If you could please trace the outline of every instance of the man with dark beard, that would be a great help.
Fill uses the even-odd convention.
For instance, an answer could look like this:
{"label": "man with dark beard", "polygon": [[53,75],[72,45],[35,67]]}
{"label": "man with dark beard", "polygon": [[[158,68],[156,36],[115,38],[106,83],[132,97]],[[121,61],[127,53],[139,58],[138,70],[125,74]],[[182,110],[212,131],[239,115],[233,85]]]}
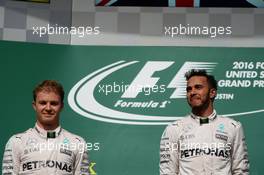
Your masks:
{"label": "man with dark beard", "polygon": [[229,118],[218,116],[214,108],[213,103],[217,93],[217,82],[213,75],[208,75],[205,70],[191,70],[185,74],[187,82],[186,92],[187,94],[187,100],[192,110],[190,115],[167,126],[162,136],[160,146],[160,175],[176,175],[181,174],[204,175],[210,174],[219,175],[249,175],[249,164],[246,143],[241,123]]}

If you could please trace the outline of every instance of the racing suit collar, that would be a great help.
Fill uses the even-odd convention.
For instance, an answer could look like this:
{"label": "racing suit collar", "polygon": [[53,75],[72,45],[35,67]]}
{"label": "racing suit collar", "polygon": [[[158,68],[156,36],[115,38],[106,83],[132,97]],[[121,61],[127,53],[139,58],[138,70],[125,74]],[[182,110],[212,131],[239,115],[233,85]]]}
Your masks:
{"label": "racing suit collar", "polygon": [[56,129],[52,130],[46,130],[38,126],[36,122],[35,127],[36,132],[42,137],[45,138],[55,138],[60,135],[61,131],[62,130],[60,126],[59,125]]}
{"label": "racing suit collar", "polygon": [[196,115],[192,113],[191,114],[190,116],[196,121],[201,124],[201,119],[208,118],[208,121],[209,123],[213,121],[217,116],[217,114],[215,110],[213,110],[212,114],[211,114],[207,117],[203,117]]}

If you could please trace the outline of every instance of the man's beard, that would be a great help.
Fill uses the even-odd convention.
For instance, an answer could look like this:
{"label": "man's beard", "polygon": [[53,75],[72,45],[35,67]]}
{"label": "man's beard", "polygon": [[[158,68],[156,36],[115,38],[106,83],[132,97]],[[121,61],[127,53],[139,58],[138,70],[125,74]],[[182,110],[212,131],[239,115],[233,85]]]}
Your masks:
{"label": "man's beard", "polygon": [[194,114],[198,114],[208,108],[210,104],[210,100],[209,93],[208,95],[207,93],[206,100],[201,102],[201,104],[196,106],[192,106],[190,101],[189,104],[191,106],[192,110],[192,111]]}

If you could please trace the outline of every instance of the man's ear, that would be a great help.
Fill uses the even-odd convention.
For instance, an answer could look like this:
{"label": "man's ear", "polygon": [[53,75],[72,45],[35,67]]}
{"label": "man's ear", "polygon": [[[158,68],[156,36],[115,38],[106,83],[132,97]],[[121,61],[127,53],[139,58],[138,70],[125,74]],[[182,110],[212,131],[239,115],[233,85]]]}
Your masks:
{"label": "man's ear", "polygon": [[32,101],[32,106],[35,111],[36,111],[36,102],[34,101]]}
{"label": "man's ear", "polygon": [[210,98],[213,99],[216,97],[217,93],[216,89],[215,88],[211,88],[210,91]]}

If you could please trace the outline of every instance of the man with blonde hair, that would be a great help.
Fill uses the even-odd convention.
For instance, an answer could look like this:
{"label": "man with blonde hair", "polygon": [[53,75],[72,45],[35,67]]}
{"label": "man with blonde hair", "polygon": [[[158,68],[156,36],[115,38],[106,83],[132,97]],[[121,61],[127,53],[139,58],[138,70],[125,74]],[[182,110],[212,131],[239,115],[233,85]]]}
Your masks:
{"label": "man with blonde hair", "polygon": [[[62,111],[64,105],[63,101],[64,97],[64,91],[62,86],[57,81],[51,80],[45,80],[35,87],[33,91],[33,99],[32,106],[36,113],[36,122],[35,126],[22,133],[17,134],[11,137],[6,145],[3,160],[2,171],[3,175],[18,174],[25,174],[23,175],[32,174],[45,175],[49,174],[54,175],[81,175],[89,174],[89,162],[86,148],[83,145],[86,145],[84,139],[61,128],[59,120],[61,109]],[[82,147],[78,146],[82,145]]]}

